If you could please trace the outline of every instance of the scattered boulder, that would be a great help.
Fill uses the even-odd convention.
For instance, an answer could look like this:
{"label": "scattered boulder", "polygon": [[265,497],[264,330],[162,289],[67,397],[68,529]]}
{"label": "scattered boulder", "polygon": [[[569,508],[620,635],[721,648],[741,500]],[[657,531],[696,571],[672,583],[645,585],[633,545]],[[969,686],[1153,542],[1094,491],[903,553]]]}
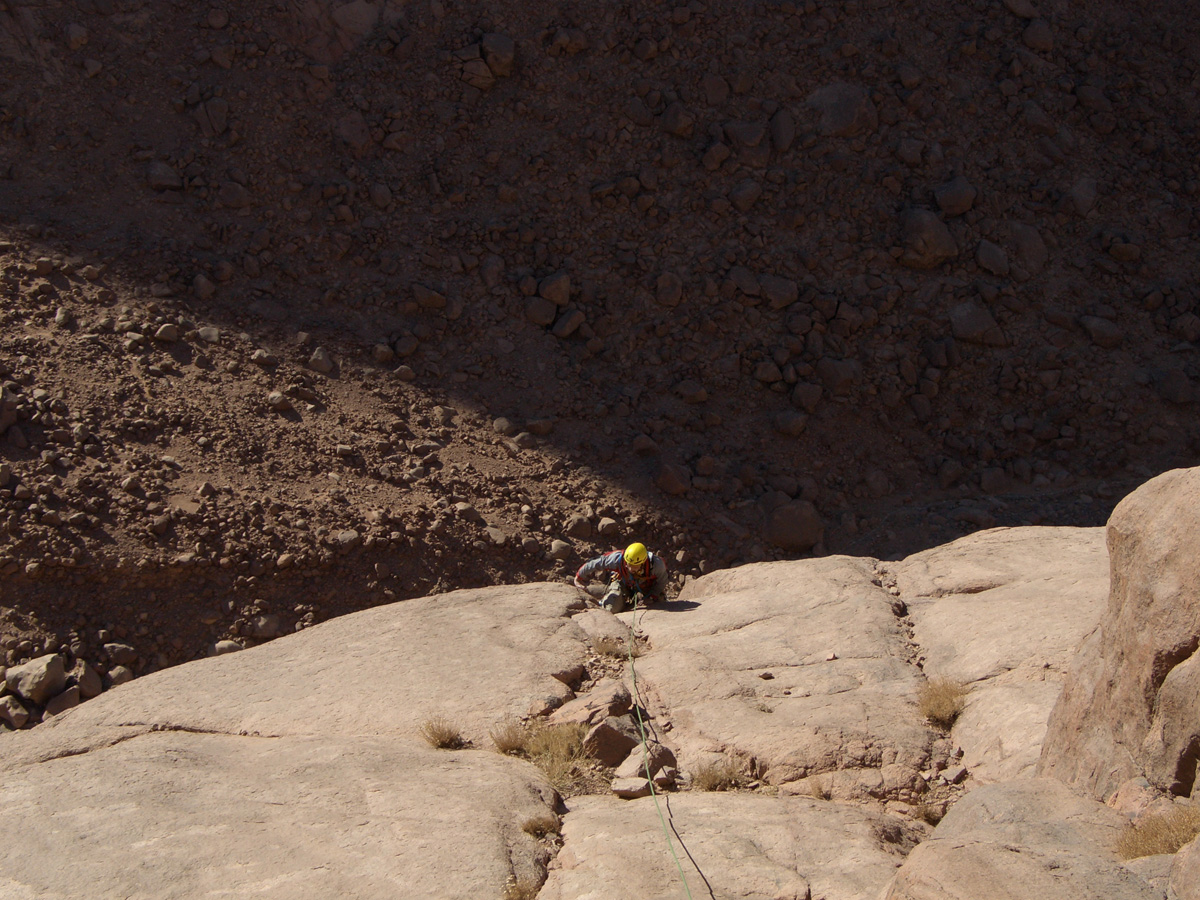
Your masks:
{"label": "scattered boulder", "polygon": [[1000,347],[1005,346],[1007,342],[1001,330],[988,309],[978,300],[971,298],[956,305],[950,312],[950,321],[953,335],[956,339],[971,343]]}
{"label": "scattered boulder", "polygon": [[939,208],[948,217],[960,216],[970,210],[974,204],[977,195],[977,191],[964,176],[960,175],[935,189],[934,196]]}
{"label": "scattered boulder", "polygon": [[62,692],[66,686],[66,673],[62,657],[55,654],[49,654],[31,660],[25,664],[8,667],[5,676],[5,681],[9,691],[24,700],[43,706],[54,696]]}
{"label": "scattered boulder", "polygon": [[875,131],[878,126],[878,114],[867,90],[859,86],[846,83],[835,83],[813,91],[807,99],[807,105],[817,116],[817,129],[823,136],[846,137]]}
{"label": "scattered boulder", "polygon": [[933,211],[917,208],[909,208],[901,215],[901,227],[903,251],[899,261],[904,265],[916,269],[931,269],[958,255],[959,248],[944,222]]}
{"label": "scattered boulder", "polygon": [[822,540],[824,529],[820,516],[813,504],[805,500],[797,500],[778,506],[769,514],[765,535],[766,540],[772,545],[791,552],[807,552]]}

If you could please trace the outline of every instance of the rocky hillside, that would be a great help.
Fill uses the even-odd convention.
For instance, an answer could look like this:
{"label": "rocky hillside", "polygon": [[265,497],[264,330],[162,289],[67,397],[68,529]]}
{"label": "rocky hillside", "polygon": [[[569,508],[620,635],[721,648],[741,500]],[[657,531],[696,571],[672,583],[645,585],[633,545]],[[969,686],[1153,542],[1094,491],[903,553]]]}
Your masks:
{"label": "rocky hillside", "polygon": [[[452,592],[361,611],[255,648],[150,674],[54,716],[38,728],[0,735],[0,795],[9,829],[0,849],[0,892],[17,897],[246,895],[375,897],[640,898],[684,895],[771,900],[941,900],[1038,896],[1054,900],[1197,900],[1200,818],[1195,785],[1196,598],[1190,564],[1197,540],[1195,515],[1200,469],[1165,474],[1123,502],[1104,529],[997,528],[893,562],[847,557],[754,564],[697,578],[665,607],[614,615],[594,608],[567,585],[532,584]],[[57,656],[7,669],[8,702],[35,703]],[[1127,842],[1170,816],[1192,817],[1189,835],[1171,847]],[[960,713],[932,716],[924,695],[946,683],[967,688]],[[1154,628],[1164,603],[1176,611],[1174,628]]]}
{"label": "rocky hillside", "polygon": [[20,2],[0,2],[0,432],[0,631],[9,664],[51,649],[105,671],[120,655],[138,673],[206,654],[218,639],[252,644],[349,610],[451,588],[561,577],[587,555],[637,536],[668,556],[676,582],[736,563],[843,551],[893,559],[993,524],[1101,525],[1116,498],[1151,474],[1195,458],[1196,216],[1197,23],[1184,3],[1071,5],[1064,0],[905,4],[736,2],[470,5],[318,0],[206,5],[115,0]]}

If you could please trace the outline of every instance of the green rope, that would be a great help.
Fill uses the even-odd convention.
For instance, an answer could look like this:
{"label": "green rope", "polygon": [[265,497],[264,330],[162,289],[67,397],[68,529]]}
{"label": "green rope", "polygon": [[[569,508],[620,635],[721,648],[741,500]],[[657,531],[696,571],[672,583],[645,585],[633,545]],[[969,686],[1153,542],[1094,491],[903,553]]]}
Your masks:
{"label": "green rope", "polygon": [[[658,796],[650,769],[648,751],[648,742],[644,723],[638,701],[639,696],[633,650],[636,637],[633,625],[629,627],[628,654],[631,678],[633,687],[634,711],[641,739],[643,758],[643,767],[669,850],[679,872],[688,900],[693,900],[687,879],[671,838],[669,828],[659,802]],[[638,595],[634,595],[633,621],[636,626],[638,608]]]}

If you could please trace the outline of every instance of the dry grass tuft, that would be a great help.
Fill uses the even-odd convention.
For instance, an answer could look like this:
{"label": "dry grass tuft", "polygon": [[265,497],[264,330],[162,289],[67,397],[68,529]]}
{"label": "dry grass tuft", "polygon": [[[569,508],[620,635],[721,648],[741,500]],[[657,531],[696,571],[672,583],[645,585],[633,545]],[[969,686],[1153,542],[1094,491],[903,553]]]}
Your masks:
{"label": "dry grass tuft", "polygon": [[522,830],[537,839],[542,839],[549,835],[556,835],[560,834],[561,823],[557,816],[549,813],[545,813],[526,820],[522,825]]}
{"label": "dry grass tuft", "polygon": [[588,766],[584,757],[583,740],[587,732],[586,726],[574,723],[547,725],[533,728],[528,735],[527,752],[529,757],[543,772],[552,786],[562,794],[580,793],[584,788]]}
{"label": "dry grass tuft", "polygon": [[816,799],[824,801],[828,801],[832,799],[832,788],[822,777],[816,776],[809,779],[811,795]]}
{"label": "dry grass tuft", "polygon": [[503,893],[503,900],[535,900],[541,888],[540,884],[533,880],[510,876]]}
{"label": "dry grass tuft", "polygon": [[460,749],[468,745],[459,730],[451,723],[443,717],[434,717],[424,722],[420,730],[422,737],[432,746],[439,749]]}
{"label": "dry grass tuft", "polygon": [[625,660],[632,654],[633,658],[639,658],[642,653],[642,647],[635,641],[630,642],[611,636],[603,636],[596,639],[593,644],[595,650],[600,654],[611,658]]}
{"label": "dry grass tuft", "polygon": [[747,780],[740,764],[733,757],[725,756],[717,760],[706,761],[698,765],[692,773],[692,786],[699,791],[724,791],[733,790],[745,785]]}
{"label": "dry grass tuft", "polygon": [[952,726],[964,707],[969,688],[961,682],[948,678],[941,677],[928,680],[921,688],[918,697],[919,708],[922,715],[935,726],[947,730]]}
{"label": "dry grass tuft", "polygon": [[517,720],[511,720],[493,728],[490,732],[490,736],[496,749],[502,754],[516,756],[526,755],[529,736],[529,729]]}
{"label": "dry grass tuft", "polygon": [[1180,806],[1165,813],[1148,815],[1135,825],[1129,825],[1117,841],[1116,850],[1123,859],[1132,859],[1146,856],[1175,853],[1200,834],[1200,806]]}
{"label": "dry grass tuft", "polygon": [[936,826],[945,815],[945,805],[936,803],[922,803],[916,805],[911,812],[913,818],[924,822],[932,826]]}

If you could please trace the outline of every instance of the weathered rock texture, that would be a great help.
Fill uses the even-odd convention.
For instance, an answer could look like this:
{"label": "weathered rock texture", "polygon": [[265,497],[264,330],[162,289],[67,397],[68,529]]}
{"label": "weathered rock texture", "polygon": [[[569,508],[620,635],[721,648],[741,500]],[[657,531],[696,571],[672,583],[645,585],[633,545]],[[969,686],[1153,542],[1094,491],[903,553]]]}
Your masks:
{"label": "weathered rock texture", "polygon": [[655,649],[637,667],[650,695],[670,711],[671,739],[681,748],[685,764],[705,753],[731,753],[753,759],[759,773],[771,784],[783,784],[841,769],[859,776],[851,783],[839,781],[839,788],[852,795],[907,796],[919,771],[928,765],[935,734],[921,720],[915,705],[920,673],[909,659],[909,644],[893,609],[893,597],[877,584],[873,561],[836,557],[800,563],[766,563],[715,573],[689,584],[678,598],[683,610],[648,610],[640,622]]}
{"label": "weathered rock texture", "polygon": [[[673,827],[670,836],[692,895],[768,900],[814,897],[849,900],[874,895],[894,872],[912,839],[902,818],[811,799],[698,793],[671,796],[664,811]],[[574,800],[563,825],[564,844],[538,900],[570,900],[602,896],[620,900],[684,896],[681,875],[670,854],[660,819],[651,798],[627,802],[591,797]]]}
{"label": "weathered rock texture", "polygon": [[1173,470],[1154,479],[1117,505],[1107,529],[1113,587],[1107,610],[1099,625],[1087,636],[1073,665],[1062,696],[1052,716],[1039,767],[1042,773],[1054,776],[1100,799],[1106,799],[1126,779],[1144,774],[1155,787],[1179,796],[1195,796],[1197,768],[1200,758],[1200,581],[1195,562],[1200,554],[1200,470]]}
{"label": "weathered rock texture", "polygon": [[954,740],[965,752],[963,762],[977,781],[994,781],[1030,774],[1037,763],[1048,718],[1078,643],[1100,618],[1108,596],[1107,554],[1103,529],[1027,528],[988,530],[912,556],[890,568],[912,618],[914,638],[924,656],[924,672],[931,677],[948,677],[971,687],[966,707],[953,728]]}
{"label": "weathered rock texture", "polygon": [[1127,821],[1122,815],[1097,802],[1079,796],[1059,782],[1049,779],[1022,779],[978,788],[961,800],[940,823],[932,838],[914,849],[883,896],[883,900],[965,900],[972,898],[1015,900],[1036,897],[1040,900],[1163,900],[1162,893],[1119,862],[1111,848]]}

